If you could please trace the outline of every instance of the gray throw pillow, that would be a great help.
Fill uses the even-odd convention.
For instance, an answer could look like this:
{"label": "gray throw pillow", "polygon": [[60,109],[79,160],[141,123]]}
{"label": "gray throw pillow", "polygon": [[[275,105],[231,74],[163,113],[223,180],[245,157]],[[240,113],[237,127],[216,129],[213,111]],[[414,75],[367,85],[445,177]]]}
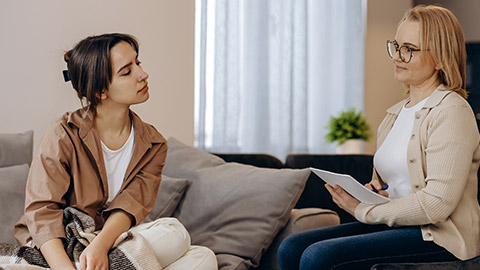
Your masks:
{"label": "gray throw pillow", "polygon": [[148,222],[164,217],[171,217],[178,205],[189,185],[189,180],[175,178],[164,175],[162,175],[162,180],[159,187],[155,204],[151,212],[145,219],[143,222]]}
{"label": "gray throw pillow", "polygon": [[32,160],[33,142],[33,131],[28,131],[19,134],[7,133],[0,134],[0,167],[6,167],[15,165],[26,164],[30,164]]}
{"label": "gray throw pillow", "polygon": [[0,243],[7,243],[16,244],[16,241],[14,237],[14,226],[18,221],[24,212],[25,194],[25,188],[28,175],[29,166],[26,164],[0,168],[0,215],[1,219],[0,226]]}
{"label": "gray throw pillow", "polygon": [[168,141],[169,146],[166,163],[163,172],[167,176],[189,179],[192,183],[174,214],[185,226],[189,232],[194,245],[202,245],[210,248],[216,253],[220,270],[233,269],[237,270],[248,269],[253,266],[258,266],[262,255],[269,246],[279,231],[285,226],[291,211],[298,199],[310,174],[308,169],[299,170],[289,169],[269,169],[234,163],[228,163],[213,155],[182,143],[172,137]]}

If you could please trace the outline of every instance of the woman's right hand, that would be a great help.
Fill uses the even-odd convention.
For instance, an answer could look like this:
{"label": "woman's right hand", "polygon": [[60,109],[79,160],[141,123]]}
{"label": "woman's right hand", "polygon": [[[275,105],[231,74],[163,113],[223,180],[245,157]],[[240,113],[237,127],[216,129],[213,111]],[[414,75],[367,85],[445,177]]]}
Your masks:
{"label": "woman's right hand", "polygon": [[373,191],[373,190],[377,190],[377,193],[385,197],[389,197],[389,195],[387,191],[386,190],[382,190],[382,185],[378,179],[371,179],[373,180],[369,183],[365,184],[365,187]]}

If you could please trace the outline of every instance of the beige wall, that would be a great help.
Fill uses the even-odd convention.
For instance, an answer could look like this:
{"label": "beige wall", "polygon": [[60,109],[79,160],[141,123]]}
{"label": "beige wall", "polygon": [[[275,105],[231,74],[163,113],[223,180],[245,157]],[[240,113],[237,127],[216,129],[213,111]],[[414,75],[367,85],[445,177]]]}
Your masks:
{"label": "beige wall", "polygon": [[[66,69],[62,57],[64,50],[71,48],[77,41],[88,35],[116,31],[134,34],[140,41],[141,48],[140,57],[146,71],[150,74],[151,98],[147,103],[133,107],[144,119],[157,127],[166,137],[174,136],[185,142],[193,145],[194,113],[194,81],[194,0],[161,0],[130,1],[126,0],[82,1],[52,0],[40,1],[32,0],[0,1],[0,32],[2,40],[0,47],[3,62],[0,66],[0,124],[0,132],[20,132],[30,129],[35,130],[35,141],[37,145],[47,124],[65,111],[72,110],[80,106],[73,90],[70,85],[62,81],[61,70]],[[404,97],[402,87],[393,77],[393,67],[385,51],[385,41],[393,37],[399,20],[405,11],[412,6],[412,0],[368,0],[368,11],[366,45],[365,98],[365,114],[374,132],[384,116],[386,109]],[[366,147],[366,153],[373,153],[375,149],[374,139]]]}
{"label": "beige wall", "polygon": [[365,145],[365,152],[370,153],[374,153],[376,146],[375,142],[376,132],[378,126],[385,115],[388,108],[405,97],[402,85],[393,78],[393,65],[391,59],[387,56],[386,49],[386,40],[393,38],[399,21],[406,10],[412,7],[412,0],[368,0],[367,19],[367,30],[365,52],[365,115],[371,127],[375,137]]}
{"label": "beige wall", "polygon": [[[480,11],[480,1],[474,0],[368,0],[368,10],[366,48],[365,79],[365,113],[368,121],[375,132],[385,114],[386,109],[404,97],[404,92],[401,86],[393,77],[393,67],[390,60],[386,55],[385,40],[393,37],[398,22],[406,10],[416,4],[439,4],[444,7],[450,9],[458,18],[464,29],[466,41],[473,42],[480,42],[480,30],[478,22],[478,11]],[[374,153],[376,146],[373,139],[365,147],[366,152],[370,153]]]}
{"label": "beige wall", "polygon": [[480,8],[480,1],[476,0],[417,0],[413,2],[416,4],[438,4],[452,11],[458,19],[462,26],[464,31],[466,42],[480,42],[479,14]]}
{"label": "beige wall", "polygon": [[140,114],[144,120],[151,123],[167,137],[174,136],[185,142],[193,144],[194,26],[194,0],[146,0],[140,1],[118,0],[84,0],[80,1],[66,0],[19,0],[19,1],[0,1],[0,54],[2,59],[0,66],[0,132],[22,132],[32,128],[35,133],[35,145],[37,146],[47,124],[65,112],[78,108],[80,104],[70,83],[64,83],[61,71],[66,68],[63,58],[63,53],[81,39],[89,35],[110,32],[123,32],[135,35],[140,40],[140,56],[144,69],[149,73],[150,99],[144,104],[134,106],[133,110]]}

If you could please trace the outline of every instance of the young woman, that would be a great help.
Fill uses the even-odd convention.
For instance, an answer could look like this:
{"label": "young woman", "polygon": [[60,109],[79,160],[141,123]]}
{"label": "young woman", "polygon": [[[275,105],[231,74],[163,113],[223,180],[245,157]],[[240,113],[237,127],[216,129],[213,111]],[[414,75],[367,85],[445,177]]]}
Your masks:
{"label": "young woman", "polygon": [[[148,74],[142,70],[138,56],[139,48],[135,37],[123,34],[106,34],[85,38],[63,56],[68,66],[68,76],[80,99],[87,102],[86,107],[64,115],[48,127],[32,164],[27,183],[25,214],[16,226],[15,236],[21,244],[29,243],[39,248],[52,269],[75,269],[64,249],[62,241],[65,236],[63,221],[63,209],[69,206],[83,211],[94,219],[98,234],[80,255],[80,269],[108,269],[108,252],[119,235],[141,222],[152,209],[159,186],[167,151],[166,139],[152,126],[145,123],[130,109],[131,105],[145,102],[149,97]],[[168,250],[169,259],[162,258],[162,252],[155,252],[163,267],[182,257],[189,257],[190,239],[184,227],[176,219],[170,223],[159,229],[169,242],[164,242],[153,230],[145,234],[158,237],[146,237],[154,251]],[[207,269],[217,269],[215,255],[205,247],[195,250],[196,255],[187,260],[192,268]],[[142,224],[144,228],[156,229]],[[164,269],[180,269],[172,267]]]}
{"label": "young woman", "polygon": [[[377,151],[374,158],[374,174],[367,188],[379,190],[380,194],[393,198],[390,202],[378,205],[368,205],[358,201],[338,186],[326,186],[336,204],[354,216],[359,221],[297,234],[286,239],[279,249],[279,258],[282,269],[369,269],[374,264],[382,262],[426,262],[470,259],[480,254],[480,209],[477,199],[477,175],[480,159],[479,143],[480,139],[476,122],[472,110],[466,100],[465,83],[466,54],[463,31],[458,21],[450,11],[436,6],[418,6],[406,12],[398,27],[394,41],[387,41],[388,52],[393,61],[395,78],[407,87],[409,97],[387,110],[387,115],[378,129]],[[387,191],[382,191],[381,187],[386,184],[390,186]]]}

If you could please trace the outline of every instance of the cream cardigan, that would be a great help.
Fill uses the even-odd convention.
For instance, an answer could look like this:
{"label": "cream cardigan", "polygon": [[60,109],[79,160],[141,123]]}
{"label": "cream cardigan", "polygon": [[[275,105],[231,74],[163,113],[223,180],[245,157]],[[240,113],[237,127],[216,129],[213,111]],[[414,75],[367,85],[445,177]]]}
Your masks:
{"label": "cream cardigan", "polygon": [[[390,226],[397,225],[421,225],[424,241],[433,241],[446,249],[460,259],[464,260],[472,258],[480,254],[480,209],[477,199],[477,175],[480,159],[480,138],[473,112],[467,101],[454,92],[445,90],[441,85],[430,97],[422,109],[415,114],[415,119],[411,137],[407,150],[407,159],[412,192],[408,197],[396,199],[381,205],[370,205],[362,203],[355,209],[355,217],[361,222],[371,224],[383,223]],[[381,145],[392,127],[402,107],[409,99],[400,102],[387,110],[387,115],[378,128],[377,141],[377,148]],[[380,179],[374,169],[373,178]]]}

